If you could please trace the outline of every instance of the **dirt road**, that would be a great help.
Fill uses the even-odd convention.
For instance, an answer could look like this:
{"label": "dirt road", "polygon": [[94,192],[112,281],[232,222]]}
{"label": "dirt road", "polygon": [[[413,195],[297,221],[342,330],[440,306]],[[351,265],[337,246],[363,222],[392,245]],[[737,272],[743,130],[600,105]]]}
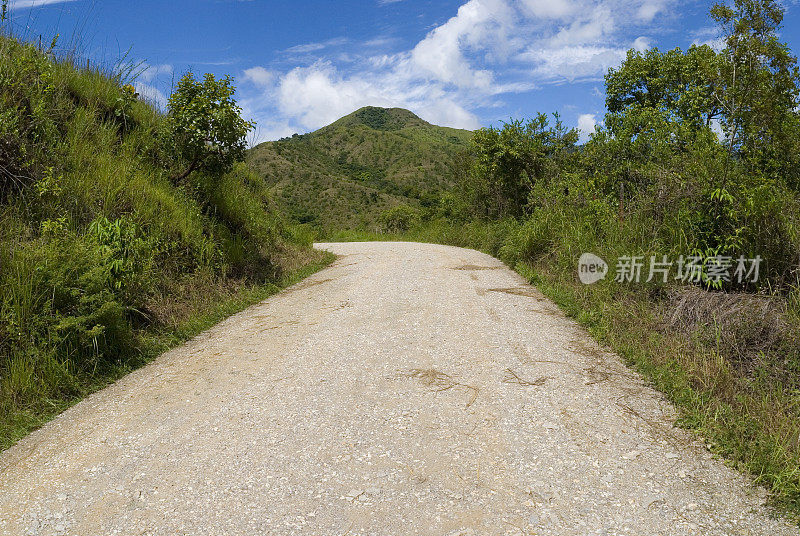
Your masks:
{"label": "dirt road", "polygon": [[797,535],[797,529],[771,517],[763,507],[764,495],[673,426],[673,409],[610,354],[603,352],[575,323],[495,259],[471,250],[411,243],[352,243],[320,245],[342,256],[333,266],[228,320],[72,408],[0,456],[0,534],[151,535],[406,535],[528,534],[533,535]]}

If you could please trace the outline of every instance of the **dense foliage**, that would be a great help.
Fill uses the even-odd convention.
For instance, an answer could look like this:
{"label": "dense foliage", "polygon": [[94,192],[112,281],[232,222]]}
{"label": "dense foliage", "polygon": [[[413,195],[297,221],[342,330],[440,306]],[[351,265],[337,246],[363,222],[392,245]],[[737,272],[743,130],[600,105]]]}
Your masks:
{"label": "dense foliage", "polygon": [[178,181],[185,179],[189,174],[198,169],[219,175],[230,172],[234,164],[244,160],[244,152],[246,147],[245,136],[255,126],[241,117],[241,110],[232,97],[235,91],[230,76],[217,81],[213,74],[206,74],[202,82],[195,79],[193,73],[189,72],[182,77],[175,91],[169,98],[169,112],[167,120],[172,145],[187,167],[172,179]]}
{"label": "dense foliage", "polygon": [[443,198],[439,212],[458,218],[494,220],[511,216],[529,222],[519,238],[522,258],[531,259],[553,254],[554,245],[571,244],[563,266],[574,265],[577,246],[614,259],[622,255],[696,257],[704,267],[704,286],[735,286],[734,282],[709,281],[707,271],[718,258],[762,257],[760,278],[750,289],[767,288],[788,293],[797,286],[800,255],[796,141],[800,136],[800,115],[798,111],[798,72],[795,59],[776,37],[782,14],[776,3],[739,0],[733,7],[715,6],[711,13],[724,30],[727,47],[717,53],[706,45],[667,51],[630,51],[625,62],[606,76],[608,115],[588,143],[576,148],[577,135],[556,121],[552,128],[543,114],[530,122],[514,121],[501,127],[477,130],[463,165],[457,199]]}
{"label": "dense foliage", "polygon": [[[241,288],[276,280],[297,255],[268,198],[266,184],[242,163],[242,135],[248,128],[230,97],[233,89],[228,79],[218,82],[209,77],[201,84],[186,76],[172,100],[170,115],[159,113],[118,77],[56,59],[50,51],[0,36],[0,416],[0,445],[5,445],[39,418],[114,371],[134,365],[148,355],[154,335],[168,330]],[[184,175],[177,187],[171,180],[176,171]]]}

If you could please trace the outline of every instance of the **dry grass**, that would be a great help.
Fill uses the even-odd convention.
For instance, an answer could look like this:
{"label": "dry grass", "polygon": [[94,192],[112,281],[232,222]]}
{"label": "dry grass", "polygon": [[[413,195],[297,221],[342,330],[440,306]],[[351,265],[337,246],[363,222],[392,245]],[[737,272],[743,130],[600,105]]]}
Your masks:
{"label": "dry grass", "polygon": [[546,381],[553,378],[549,376],[542,376],[534,380],[527,380],[523,379],[516,374],[511,368],[507,368],[504,375],[503,383],[508,383],[515,384],[523,386],[540,386],[545,385]]}
{"label": "dry grass", "polygon": [[708,292],[698,288],[690,287],[677,290],[671,294],[665,314],[666,328],[689,337],[697,337],[706,345],[715,347],[718,353],[744,372],[750,373],[760,364],[761,356],[778,350],[790,336],[790,326],[786,319],[786,301],[775,296],[747,293]]}
{"label": "dry grass", "polygon": [[426,386],[437,392],[447,391],[456,388],[460,388],[470,392],[470,398],[465,407],[468,408],[476,401],[479,391],[477,387],[460,383],[448,374],[432,369],[411,369],[405,376],[416,379]]}

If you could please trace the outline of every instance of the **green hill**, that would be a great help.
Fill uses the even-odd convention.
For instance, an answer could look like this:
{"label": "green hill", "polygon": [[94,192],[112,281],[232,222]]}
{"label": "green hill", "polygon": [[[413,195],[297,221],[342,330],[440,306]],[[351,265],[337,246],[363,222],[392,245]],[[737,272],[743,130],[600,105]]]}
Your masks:
{"label": "green hill", "polygon": [[228,174],[195,172],[184,180],[175,180],[175,172],[186,166],[174,153],[165,115],[140,98],[121,78],[97,69],[78,68],[30,44],[0,36],[0,449],[79,397],[143,362],[212,321],[275,288],[286,276],[320,256],[294,243],[269,199],[267,185],[242,162]]}
{"label": "green hill", "polygon": [[401,204],[416,206],[424,204],[442,190],[450,188],[453,184],[451,169],[454,155],[466,148],[471,135],[469,131],[431,125],[405,109],[365,107],[314,132],[261,144],[249,151],[248,163],[271,187],[275,201],[297,222],[315,224],[327,229],[355,228],[374,224],[383,211]]}

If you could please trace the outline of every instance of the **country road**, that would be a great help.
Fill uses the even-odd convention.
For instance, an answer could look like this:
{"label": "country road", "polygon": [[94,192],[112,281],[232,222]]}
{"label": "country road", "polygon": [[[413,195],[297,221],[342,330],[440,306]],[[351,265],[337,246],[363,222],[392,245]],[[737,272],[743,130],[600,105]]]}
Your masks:
{"label": "country road", "polygon": [[797,528],[772,517],[763,505],[766,493],[713,457],[686,432],[673,427],[674,411],[666,402],[537,291],[495,259],[472,250],[414,243],[342,243],[317,245],[341,255],[333,265],[285,291],[234,316],[79,404],[0,455],[0,534],[7,535],[469,535],[798,535]]}

